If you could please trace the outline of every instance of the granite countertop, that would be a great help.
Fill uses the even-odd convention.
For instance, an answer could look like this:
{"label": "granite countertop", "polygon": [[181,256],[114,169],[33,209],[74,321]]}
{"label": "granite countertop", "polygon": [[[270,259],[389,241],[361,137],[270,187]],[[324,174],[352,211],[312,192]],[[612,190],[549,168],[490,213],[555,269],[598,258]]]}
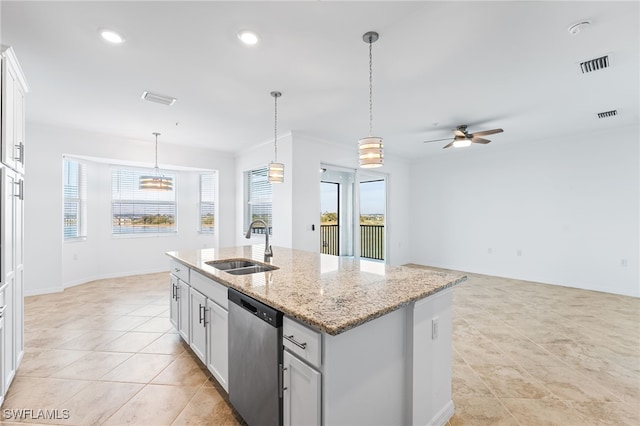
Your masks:
{"label": "granite countertop", "polygon": [[466,276],[422,269],[387,265],[380,262],[344,257],[340,257],[280,247],[273,247],[274,254],[270,263],[280,269],[267,272],[245,275],[232,275],[206,264],[213,260],[246,258],[263,263],[264,245],[254,245],[212,249],[191,250],[168,252],[167,255],[225,286],[233,288],[270,306],[318,330],[331,335],[336,335],[395,310],[414,301],[422,299],[466,280]]}

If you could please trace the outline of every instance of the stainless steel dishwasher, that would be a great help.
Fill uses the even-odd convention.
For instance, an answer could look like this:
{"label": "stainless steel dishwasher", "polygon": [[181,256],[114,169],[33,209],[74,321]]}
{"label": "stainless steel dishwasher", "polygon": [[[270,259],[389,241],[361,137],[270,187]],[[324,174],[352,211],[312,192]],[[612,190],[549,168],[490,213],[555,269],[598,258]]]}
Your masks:
{"label": "stainless steel dishwasher", "polygon": [[282,363],[282,313],[229,287],[228,293],[229,303],[229,399],[234,408],[250,426],[272,425],[277,426],[282,425],[282,387],[280,382]]}

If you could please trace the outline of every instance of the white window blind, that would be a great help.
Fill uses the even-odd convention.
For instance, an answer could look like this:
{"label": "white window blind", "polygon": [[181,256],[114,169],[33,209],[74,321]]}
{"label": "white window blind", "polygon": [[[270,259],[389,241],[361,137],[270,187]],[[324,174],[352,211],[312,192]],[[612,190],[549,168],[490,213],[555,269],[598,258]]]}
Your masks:
{"label": "white window blind", "polygon": [[63,227],[63,235],[65,240],[70,240],[83,238],[87,238],[87,228],[86,224],[87,208],[87,168],[85,164],[75,160],[65,158],[63,161],[63,186],[64,208],[63,218],[64,222]]}
{"label": "white window blind", "polygon": [[212,173],[200,174],[200,192],[199,225],[199,231],[203,233],[214,233],[215,229],[215,210],[216,208],[215,199],[217,180],[217,173]]}
{"label": "white window blind", "polygon": [[[271,234],[272,218],[272,188],[267,179],[267,167],[262,168],[245,172],[245,177],[247,200],[245,215],[245,229],[248,229],[250,223],[257,219],[261,219],[267,223],[269,228],[269,234]],[[260,225],[253,228],[252,234],[265,234],[265,228]]]}
{"label": "white window blind", "polygon": [[[112,235],[145,235],[177,233],[177,215],[175,186],[170,190],[158,190],[140,189],[140,177],[156,174],[156,169],[137,169],[113,166],[112,171]],[[162,176],[169,178],[176,182],[175,173],[159,170]]]}

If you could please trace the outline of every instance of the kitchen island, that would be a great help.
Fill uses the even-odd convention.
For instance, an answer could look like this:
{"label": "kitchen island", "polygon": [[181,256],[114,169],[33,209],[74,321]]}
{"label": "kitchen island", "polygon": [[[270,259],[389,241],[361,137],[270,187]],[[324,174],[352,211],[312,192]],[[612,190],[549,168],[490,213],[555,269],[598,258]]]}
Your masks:
{"label": "kitchen island", "polygon": [[[384,264],[379,262],[333,256],[278,247],[269,263],[278,269],[246,275],[234,275],[215,268],[208,263],[224,259],[250,259],[258,263],[264,263],[264,245],[170,252],[172,273],[172,322],[226,390],[225,341],[228,337],[225,331],[226,287],[232,288],[284,313],[285,378],[284,416],[285,424],[308,422],[330,425],[351,424],[444,424],[453,414],[451,389],[451,287],[465,280],[465,276]],[[211,330],[202,335],[193,322],[210,326]],[[193,292],[198,303],[185,303],[185,299],[194,300]],[[217,337],[212,334],[217,326]]]}

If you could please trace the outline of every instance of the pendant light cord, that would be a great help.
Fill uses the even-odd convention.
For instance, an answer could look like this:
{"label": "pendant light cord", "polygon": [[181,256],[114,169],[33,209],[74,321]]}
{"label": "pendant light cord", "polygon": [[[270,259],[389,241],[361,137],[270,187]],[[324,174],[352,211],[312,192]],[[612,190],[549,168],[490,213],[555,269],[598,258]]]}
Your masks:
{"label": "pendant light cord", "polygon": [[157,133],[154,133],[155,137],[155,167],[156,171],[159,170],[158,161],[158,137],[159,133],[155,132]]}
{"label": "pendant light cord", "polygon": [[370,36],[369,41],[369,136],[372,136],[373,111],[372,90],[372,40]]}
{"label": "pendant light cord", "polygon": [[274,96],[274,105],[275,103],[274,112],[274,151],[275,161],[277,164],[277,102],[278,96]]}

